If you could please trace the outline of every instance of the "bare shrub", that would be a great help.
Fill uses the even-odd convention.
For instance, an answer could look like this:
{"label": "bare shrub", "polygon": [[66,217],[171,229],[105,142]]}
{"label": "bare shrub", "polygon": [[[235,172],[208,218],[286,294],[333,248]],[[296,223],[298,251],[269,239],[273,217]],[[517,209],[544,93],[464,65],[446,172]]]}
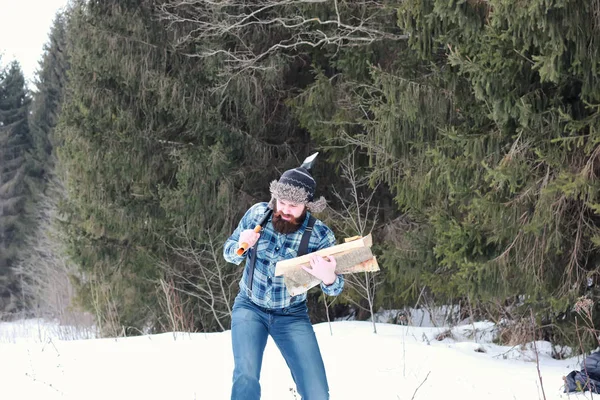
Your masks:
{"label": "bare shrub", "polygon": [[231,316],[231,305],[237,291],[236,285],[242,270],[224,261],[221,254],[224,241],[221,237],[213,237],[207,230],[207,242],[200,242],[191,237],[190,232],[183,227],[178,232],[178,245],[167,244],[176,256],[176,260],[168,263],[163,261],[159,263],[165,277],[160,283],[165,301],[163,305],[171,323],[171,329],[178,329],[193,330],[193,321],[184,315],[185,311],[184,303],[193,302],[196,311],[199,315],[199,322],[204,330],[218,329],[222,331],[226,330]]}
{"label": "bare shrub", "polygon": [[[378,208],[372,205],[372,201],[376,188],[370,188],[367,178],[360,178],[361,174],[355,162],[354,154],[350,154],[345,161],[341,162],[341,178],[349,185],[347,195],[334,191],[335,196],[343,207],[340,212],[332,210],[333,222],[337,229],[348,236],[360,235],[364,236],[370,233],[375,225]],[[345,279],[348,289],[344,295],[344,298],[359,309],[368,312],[372,319],[374,333],[377,333],[374,315],[374,306],[376,289],[383,281],[383,274],[376,272],[367,272],[346,275]],[[356,300],[352,293],[357,294],[362,301]]]}

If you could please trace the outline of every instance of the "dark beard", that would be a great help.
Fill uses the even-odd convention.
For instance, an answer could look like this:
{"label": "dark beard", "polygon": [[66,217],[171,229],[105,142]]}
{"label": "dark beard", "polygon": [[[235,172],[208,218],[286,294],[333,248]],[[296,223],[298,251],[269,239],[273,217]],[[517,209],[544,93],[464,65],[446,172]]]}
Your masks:
{"label": "dark beard", "polygon": [[286,217],[291,217],[291,221],[287,221],[281,218],[282,214],[281,212],[277,211],[276,206],[273,213],[272,222],[273,226],[276,231],[282,234],[287,234],[296,232],[300,227],[304,221],[306,217],[306,208],[301,216],[297,219],[290,215],[285,214]]}

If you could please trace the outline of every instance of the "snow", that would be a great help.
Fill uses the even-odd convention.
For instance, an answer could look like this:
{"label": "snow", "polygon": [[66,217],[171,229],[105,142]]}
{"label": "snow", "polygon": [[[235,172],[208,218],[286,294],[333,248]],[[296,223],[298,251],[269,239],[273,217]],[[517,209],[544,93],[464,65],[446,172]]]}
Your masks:
{"label": "snow", "polygon": [[[562,377],[574,369],[580,369],[581,357],[559,360],[551,358],[552,346],[545,342],[530,343],[526,346],[508,347],[494,344],[495,326],[488,322],[479,322],[452,327],[410,326],[377,323],[378,334],[374,334],[372,322],[336,321],[330,326],[326,323],[314,325],[326,366],[332,400],[366,399],[383,400],[439,399],[480,400],[543,399],[534,353],[537,348],[546,399],[590,399],[590,394],[564,394]],[[169,333],[123,338],[94,338],[93,332],[39,320],[25,320],[0,324],[0,399],[66,399],[73,400],[128,399],[159,400],[229,399],[233,363],[229,331],[218,333]],[[284,361],[270,338],[264,356],[261,384],[264,400],[292,400],[300,398]]]}

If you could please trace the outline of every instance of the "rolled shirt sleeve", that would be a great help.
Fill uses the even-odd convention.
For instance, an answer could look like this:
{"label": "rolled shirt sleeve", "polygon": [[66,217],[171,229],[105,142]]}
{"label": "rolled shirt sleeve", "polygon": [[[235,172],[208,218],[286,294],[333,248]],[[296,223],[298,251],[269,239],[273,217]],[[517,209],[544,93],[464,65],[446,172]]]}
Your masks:
{"label": "rolled shirt sleeve", "polygon": [[322,283],[321,284],[321,288],[324,293],[330,296],[335,296],[339,295],[342,291],[344,287],[345,281],[343,275],[337,275],[337,277],[335,281],[330,285],[326,285]]}

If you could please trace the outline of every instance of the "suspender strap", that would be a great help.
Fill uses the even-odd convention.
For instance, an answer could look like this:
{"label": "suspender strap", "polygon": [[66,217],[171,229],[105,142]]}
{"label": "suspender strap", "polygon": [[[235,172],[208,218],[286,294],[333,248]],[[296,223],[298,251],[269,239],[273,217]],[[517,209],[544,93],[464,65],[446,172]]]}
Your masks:
{"label": "suspender strap", "polygon": [[297,256],[301,256],[307,254],[308,252],[308,246],[311,234],[312,234],[314,224],[316,220],[311,214],[310,217],[302,237],[301,240],[298,251]]}
{"label": "suspender strap", "polygon": [[[249,251],[248,268],[249,266],[248,277],[248,287],[250,291],[252,290],[253,276],[255,267],[257,248],[258,248],[258,244],[260,240],[260,235],[259,238],[253,247]],[[273,210],[269,208],[266,212],[264,216],[259,224],[263,229],[265,224],[268,220]]]}
{"label": "suspender strap", "polygon": [[[249,254],[248,267],[249,268],[248,273],[248,282],[247,286],[250,291],[252,290],[253,279],[253,275],[255,267],[256,257],[256,248],[252,247],[249,251],[252,252]],[[256,246],[258,246],[258,240],[255,245]]]}

